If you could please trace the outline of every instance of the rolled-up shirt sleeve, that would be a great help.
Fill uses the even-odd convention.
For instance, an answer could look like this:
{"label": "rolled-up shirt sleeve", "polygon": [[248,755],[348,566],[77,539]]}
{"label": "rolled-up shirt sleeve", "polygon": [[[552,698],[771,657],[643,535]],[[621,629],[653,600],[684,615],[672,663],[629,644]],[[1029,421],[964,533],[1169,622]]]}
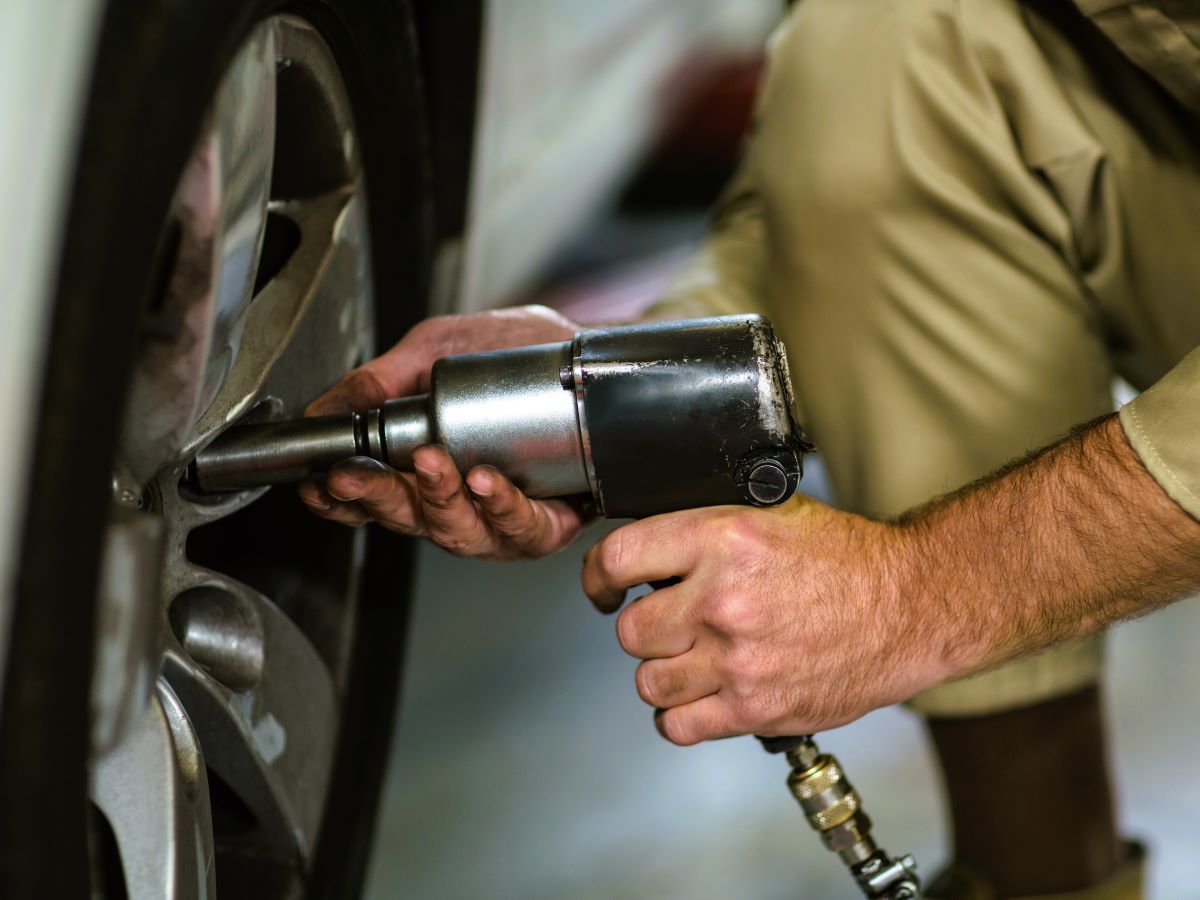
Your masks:
{"label": "rolled-up shirt sleeve", "polygon": [[1194,517],[1200,520],[1200,348],[1196,348],[1159,381],[1120,410],[1120,419],[1130,443],[1147,469],[1169,496]]}

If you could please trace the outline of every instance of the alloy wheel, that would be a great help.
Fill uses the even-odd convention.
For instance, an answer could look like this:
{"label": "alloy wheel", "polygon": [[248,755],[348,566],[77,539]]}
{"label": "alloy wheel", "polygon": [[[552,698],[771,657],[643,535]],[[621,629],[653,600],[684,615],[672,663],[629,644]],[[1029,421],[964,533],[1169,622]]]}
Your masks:
{"label": "alloy wheel", "polygon": [[317,31],[300,18],[286,14],[262,21],[242,45],[219,84],[193,153],[180,178],[158,251],[157,289],[144,319],[113,479],[113,503],[102,562],[92,700],[93,859],[105,895],[135,898],[284,897],[302,893],[327,802],[354,632],[357,579],[363,562],[364,535],[307,518],[291,492],[259,490],[205,497],[189,488],[185,471],[195,452],[235,422],[300,415],[305,404],[371,351],[373,302],[360,152],[345,90],[333,56]]}

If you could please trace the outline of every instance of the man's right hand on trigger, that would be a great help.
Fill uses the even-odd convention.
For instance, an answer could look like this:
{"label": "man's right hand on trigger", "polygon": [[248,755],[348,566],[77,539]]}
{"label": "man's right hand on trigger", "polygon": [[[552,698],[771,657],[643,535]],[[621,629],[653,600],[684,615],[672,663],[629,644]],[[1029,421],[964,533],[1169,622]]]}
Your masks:
{"label": "man's right hand on trigger", "polygon": [[[457,555],[499,559],[535,558],[555,552],[573,540],[585,522],[583,512],[567,500],[530,500],[498,471],[490,467],[475,467],[464,480],[447,453],[438,446],[425,446],[414,452],[414,473],[401,473],[370,459],[354,458],[333,466],[323,479],[306,480],[299,488],[301,500],[318,516],[354,526],[373,521],[402,534],[427,537],[439,546]],[[579,326],[545,307],[523,307],[461,316],[436,317],[421,322],[383,355],[346,374],[331,390],[308,406],[306,415],[323,415],[376,408],[389,399],[429,391],[431,365],[443,356],[571,339]]]}

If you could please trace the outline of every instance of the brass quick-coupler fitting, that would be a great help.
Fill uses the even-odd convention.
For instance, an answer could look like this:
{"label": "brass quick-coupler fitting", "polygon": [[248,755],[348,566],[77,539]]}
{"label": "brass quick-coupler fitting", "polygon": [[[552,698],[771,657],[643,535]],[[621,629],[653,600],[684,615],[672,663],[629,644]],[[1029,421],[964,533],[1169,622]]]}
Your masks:
{"label": "brass quick-coupler fitting", "polygon": [[862,808],[859,796],[844,774],[837,759],[827,754],[816,755],[813,759],[811,753],[805,753],[803,744],[787,755],[793,767],[788,779],[789,788],[805,813],[810,825],[821,835],[822,840],[829,849],[839,854],[846,864],[855,865],[867,861],[877,848],[870,836],[871,821]]}
{"label": "brass quick-coupler fitting", "polygon": [[892,858],[877,845],[871,836],[872,823],[864,811],[858,794],[847,779],[838,760],[829,754],[821,754],[809,735],[794,740],[786,752],[792,770],[788,778],[788,786],[801,807],[813,829],[817,831],[826,847],[837,853],[848,868],[865,896],[874,900],[916,900],[920,895],[920,882],[916,875],[916,865],[911,856]]}

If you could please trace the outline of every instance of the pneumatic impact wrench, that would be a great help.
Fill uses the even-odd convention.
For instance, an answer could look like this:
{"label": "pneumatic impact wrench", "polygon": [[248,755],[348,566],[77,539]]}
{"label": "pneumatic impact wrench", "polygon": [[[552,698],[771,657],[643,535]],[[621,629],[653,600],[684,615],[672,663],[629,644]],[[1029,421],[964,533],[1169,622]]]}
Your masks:
{"label": "pneumatic impact wrench", "polygon": [[[434,363],[429,394],[395,400],[368,412],[233,427],[197,455],[189,474],[193,488],[206,492],[232,491],[301,480],[351,456],[367,456],[401,470],[411,468],[412,451],[425,444],[440,443],[463,472],[481,464],[495,466],[531,497],[590,495],[600,516],[641,517],[689,508],[726,504],[779,505],[794,493],[802,475],[802,454],[811,449],[794,418],[792,390],[784,350],[767,321],[757,316],[728,317],[583,330],[572,341],[448,357]],[[835,758],[819,753],[810,736],[762,739],[767,751],[786,754],[792,770],[787,783],[813,828],[849,868],[865,897],[914,900],[920,889],[911,857],[892,858],[873,842],[870,821]]]}

